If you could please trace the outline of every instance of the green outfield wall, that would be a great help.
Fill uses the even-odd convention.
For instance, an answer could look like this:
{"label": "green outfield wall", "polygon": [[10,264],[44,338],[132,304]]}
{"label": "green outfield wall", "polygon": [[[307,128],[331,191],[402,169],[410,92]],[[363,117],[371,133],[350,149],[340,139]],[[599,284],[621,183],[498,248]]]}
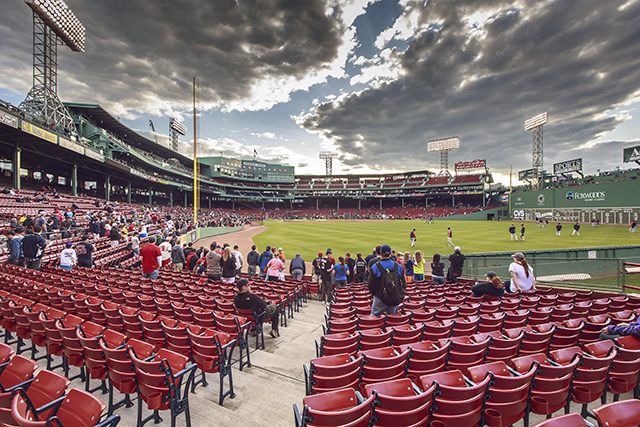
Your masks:
{"label": "green outfield wall", "polygon": [[604,224],[628,224],[633,220],[638,221],[640,214],[640,180],[624,181],[555,188],[536,191],[516,191],[511,194],[511,215],[514,220],[525,220],[532,221],[537,218],[546,219],[555,222],[565,221],[576,222],[589,222],[593,220],[598,220]]}

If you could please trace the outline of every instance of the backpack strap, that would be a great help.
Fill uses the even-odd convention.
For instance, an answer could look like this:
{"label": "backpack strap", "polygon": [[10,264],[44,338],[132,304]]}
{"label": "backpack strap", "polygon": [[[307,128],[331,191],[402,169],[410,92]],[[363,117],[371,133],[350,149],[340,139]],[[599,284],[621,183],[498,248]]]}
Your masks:
{"label": "backpack strap", "polygon": [[[376,265],[381,273],[381,277],[385,277],[388,274],[386,269],[382,266],[379,260],[378,260],[375,265]],[[392,272],[398,273],[397,272],[397,264],[398,263],[394,262],[394,266],[392,270]]]}

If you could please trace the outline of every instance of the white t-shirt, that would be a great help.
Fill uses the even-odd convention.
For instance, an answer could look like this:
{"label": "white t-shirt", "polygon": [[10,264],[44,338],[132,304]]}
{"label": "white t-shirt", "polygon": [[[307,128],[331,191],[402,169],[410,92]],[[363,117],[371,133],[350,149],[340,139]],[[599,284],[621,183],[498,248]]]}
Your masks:
{"label": "white t-shirt", "polygon": [[77,262],[77,255],[74,249],[68,248],[66,248],[60,252],[60,265],[63,266],[72,266],[76,264]]}
{"label": "white t-shirt", "polygon": [[[516,280],[519,286],[522,291],[526,291],[530,290],[533,286],[533,270],[531,266],[528,266],[529,270],[529,277],[526,277],[525,270],[523,266],[515,262],[511,263],[509,268],[509,272],[515,272],[516,276]],[[516,292],[517,289],[512,281],[511,286],[511,292]]]}
{"label": "white t-shirt", "polygon": [[169,242],[163,242],[159,245],[162,255],[162,261],[165,261],[169,259],[171,255],[171,250],[172,248]]}

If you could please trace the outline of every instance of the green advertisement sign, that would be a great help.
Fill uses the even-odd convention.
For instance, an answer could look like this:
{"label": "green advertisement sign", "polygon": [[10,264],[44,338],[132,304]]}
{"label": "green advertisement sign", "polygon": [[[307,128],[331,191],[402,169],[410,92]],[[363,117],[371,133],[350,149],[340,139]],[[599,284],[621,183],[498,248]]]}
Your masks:
{"label": "green advertisement sign", "polygon": [[625,207],[640,206],[640,181],[633,180],[620,182],[564,187],[536,191],[514,192],[512,196],[512,209],[567,208],[565,209],[582,208]]}

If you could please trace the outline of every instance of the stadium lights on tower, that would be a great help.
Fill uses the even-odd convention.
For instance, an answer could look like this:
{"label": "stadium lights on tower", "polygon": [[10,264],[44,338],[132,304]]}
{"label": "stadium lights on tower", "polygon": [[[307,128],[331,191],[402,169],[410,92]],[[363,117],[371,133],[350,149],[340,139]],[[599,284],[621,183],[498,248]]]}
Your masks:
{"label": "stadium lights on tower", "polygon": [[41,119],[50,125],[66,128],[70,131],[75,131],[75,126],[71,116],[57,95],[57,48],[58,44],[63,44],[76,52],[84,52],[85,45],[85,29],[78,19],[62,0],[25,0],[25,3],[33,10],[33,86],[20,106],[26,113]]}
{"label": "stadium lights on tower", "polygon": [[170,118],[169,122],[170,132],[169,130],[170,135],[171,147],[174,151],[178,151],[178,139],[181,134],[183,136],[187,134],[187,130],[186,126],[178,121],[174,118]]}
{"label": "stadium lights on tower", "polygon": [[525,121],[525,131],[533,131],[532,169],[533,168],[535,172],[536,186],[539,190],[543,188],[544,175],[543,166],[543,126],[548,123],[548,118],[547,111]]}
{"label": "stadium lights on tower", "polygon": [[339,157],[338,153],[334,152],[327,151],[323,151],[319,153],[319,158],[321,159],[325,159],[326,161],[326,175],[331,177],[332,173],[332,159],[337,158]]}
{"label": "stadium lights on tower", "polygon": [[428,143],[428,152],[440,152],[440,169],[439,176],[445,176],[449,175],[448,168],[448,153],[450,150],[459,148],[459,139],[456,135],[455,137],[443,138],[444,139],[433,140]]}

